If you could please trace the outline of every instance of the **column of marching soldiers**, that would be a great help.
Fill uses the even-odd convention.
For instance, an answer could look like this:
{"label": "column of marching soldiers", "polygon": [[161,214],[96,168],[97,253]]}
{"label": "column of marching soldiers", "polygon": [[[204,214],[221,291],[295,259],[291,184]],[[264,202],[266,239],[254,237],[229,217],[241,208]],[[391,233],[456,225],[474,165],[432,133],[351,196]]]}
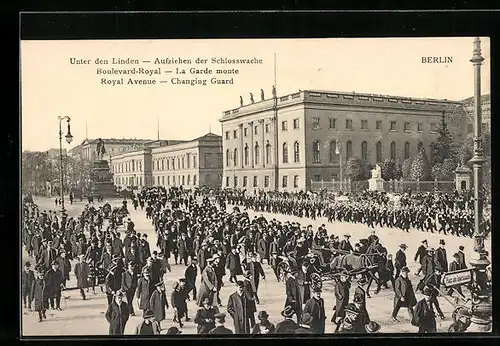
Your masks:
{"label": "column of marching soldiers", "polygon": [[[107,295],[108,307],[105,316],[109,323],[109,335],[122,335],[130,315],[135,315],[134,304],[141,311],[143,319],[133,332],[140,335],[159,334],[170,303],[174,311],[173,322],[180,327],[169,327],[166,334],[179,334],[184,322],[190,322],[187,301],[192,297],[199,307],[194,319],[199,334],[233,334],[225,325],[226,314],[220,312],[222,305],[220,291],[224,283],[223,277],[229,272],[229,282],[235,284],[235,292],[228,297],[226,311],[233,319],[234,334],[281,334],[304,333],[321,334],[325,332],[326,314],[321,289],[311,282],[311,269],[308,260],[286,271],[285,302],[282,314],[283,320],[275,325],[270,322],[268,313],[264,310],[258,312],[256,324],[255,314],[260,303],[258,293],[260,279],[266,280],[262,265],[266,263],[272,267],[277,278],[281,256],[301,257],[313,251],[325,262],[325,249],[345,251],[361,254],[374,249],[387,257],[378,274],[376,294],[390,282],[394,293],[394,309],[391,317],[396,323],[400,307],[407,308],[412,324],[422,333],[436,331],[436,314],[444,319],[438,300],[441,273],[466,268],[462,246],[453,256],[453,261],[448,263],[444,240],[440,241],[437,251],[423,241],[415,256],[421,265],[422,278],[415,289],[422,291],[424,298],[417,303],[406,265],[405,244],[401,244],[394,263],[374,232],[368,239],[362,239],[353,247],[347,234],[341,242],[338,236],[327,237],[324,224],[314,233],[312,226],[304,227],[297,222],[283,222],[256,217],[252,221],[246,212],[241,213],[237,206],[232,213],[226,213],[226,202],[252,207],[262,204],[265,211],[282,212],[276,205],[287,205],[287,198],[296,201],[297,196],[247,197],[230,192],[210,192],[210,199],[198,191],[193,192],[175,188],[154,187],[141,191],[132,200],[133,208],[142,208],[155,229],[159,251],[151,251],[146,235],[135,232],[133,220],[122,221],[127,212],[127,200],[113,209],[109,203],[96,207],[91,201],[76,219],[63,214],[60,220],[55,212],[41,210],[30,200],[23,204],[23,242],[29,255],[34,258],[34,270],[28,261],[22,273],[22,296],[25,309],[35,308],[40,322],[46,319],[46,309],[60,310],[62,295],[72,270],[83,300],[88,293],[98,288]],[[334,277],[336,302],[331,320],[339,333],[374,333],[380,330],[380,324],[370,320],[365,298],[370,297],[365,271],[343,268]],[[185,276],[176,281],[168,301],[164,282],[164,275],[171,270],[169,262],[172,257],[176,265],[185,264]],[[346,205],[357,206],[357,198],[329,208],[335,219],[349,222],[345,217]],[[463,331],[470,323],[470,316],[462,309],[448,331]],[[352,282],[357,282],[352,303],[349,295]],[[462,296],[460,286],[446,293]],[[451,226],[447,230],[457,235],[461,234]],[[197,276],[201,276],[201,287],[196,287]],[[203,203],[197,203],[197,194],[203,196]],[[71,259],[79,259],[71,271]],[[371,196],[372,200],[379,200],[382,196]],[[125,237],[120,231],[125,228]]]}

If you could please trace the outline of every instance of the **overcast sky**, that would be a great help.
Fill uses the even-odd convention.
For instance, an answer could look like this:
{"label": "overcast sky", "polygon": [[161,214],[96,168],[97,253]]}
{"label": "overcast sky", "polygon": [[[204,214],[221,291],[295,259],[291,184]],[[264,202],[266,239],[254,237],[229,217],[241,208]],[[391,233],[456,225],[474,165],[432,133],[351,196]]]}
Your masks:
{"label": "overcast sky", "polygon": [[[85,128],[87,124],[89,138],[157,138],[157,117],[160,123],[160,138],[165,139],[193,139],[210,131],[221,134],[219,118],[223,111],[239,107],[239,95],[243,96],[245,104],[249,103],[249,93],[253,92],[255,101],[260,101],[260,88],[264,89],[266,98],[270,97],[274,81],[273,56],[277,56],[277,88],[279,96],[302,90],[313,89],[459,100],[474,95],[473,68],[471,62],[473,38],[402,39],[349,39],[189,40],[66,41],[21,41],[22,133],[22,150],[45,150],[58,147],[58,115],[70,115],[74,141],[70,147],[81,143],[85,138]],[[234,85],[175,86],[170,83],[144,86],[138,85],[100,85],[101,78],[116,79],[121,77],[97,75],[96,69],[129,68],[135,66],[150,69],[161,67],[163,71],[177,67],[238,68],[240,73],[234,76]],[[185,58],[194,60],[198,57],[257,58],[264,60],[262,65],[200,65],[186,66],[142,64],[136,65],[94,65],[97,57],[107,59],[128,57],[152,61],[156,58]],[[490,50],[488,38],[482,38],[482,52],[485,59],[482,71],[482,94],[490,93]],[[423,56],[452,57],[453,62],[446,64],[422,64]],[[70,58],[91,59],[91,65],[71,65]],[[169,80],[174,74],[168,74],[155,79]],[[123,76],[138,79],[149,77]],[[182,78],[195,78],[187,74]]]}

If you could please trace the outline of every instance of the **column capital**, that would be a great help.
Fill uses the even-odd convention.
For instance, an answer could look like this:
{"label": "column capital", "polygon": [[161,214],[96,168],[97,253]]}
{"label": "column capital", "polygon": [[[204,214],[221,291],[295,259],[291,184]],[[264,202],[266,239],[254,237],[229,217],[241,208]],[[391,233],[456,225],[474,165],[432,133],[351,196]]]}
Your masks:
{"label": "column capital", "polygon": [[241,129],[243,126],[243,124],[238,124],[238,127]]}
{"label": "column capital", "polygon": [[254,122],[253,121],[249,121],[248,124],[248,125],[252,126]]}
{"label": "column capital", "polygon": [[264,119],[260,119],[258,120],[259,124],[262,124],[266,121]]}

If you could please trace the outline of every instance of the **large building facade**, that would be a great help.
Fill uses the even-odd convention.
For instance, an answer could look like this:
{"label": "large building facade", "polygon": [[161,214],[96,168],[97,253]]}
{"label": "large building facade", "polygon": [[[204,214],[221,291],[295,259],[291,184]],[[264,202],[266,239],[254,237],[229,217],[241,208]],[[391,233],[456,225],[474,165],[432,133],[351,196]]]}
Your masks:
{"label": "large building facade", "polygon": [[159,145],[152,145],[146,148],[125,152],[111,157],[111,162],[115,185],[120,188],[139,188],[151,186],[182,186],[187,189],[202,186],[220,187],[222,182],[222,141],[221,136],[211,133],[189,141],[179,141],[175,143],[171,141],[165,141]]}
{"label": "large building facade", "polygon": [[[109,161],[110,157],[114,155],[135,149],[142,148],[145,144],[154,142],[153,140],[147,139],[125,139],[107,138],[103,138],[106,152],[102,158]],[[69,150],[69,155],[75,158],[79,158],[82,162],[86,163],[91,162],[97,159],[97,147],[98,139],[85,139],[82,143]]]}
{"label": "large building facade", "polygon": [[[482,95],[481,100],[482,125],[482,130],[491,133],[491,99],[490,94],[485,94],[487,95]],[[471,117],[475,116],[474,115],[474,97],[469,97],[469,98],[462,100],[466,110]],[[468,132],[471,133],[473,132],[473,127],[471,122],[468,128]]]}
{"label": "large building facade", "polygon": [[222,187],[236,188],[290,191],[309,190],[312,181],[330,181],[339,179],[341,163],[345,163],[350,157],[359,157],[373,164],[382,162],[388,158],[399,160],[415,156],[421,147],[430,155],[430,144],[436,140],[439,123],[443,115],[456,140],[464,140],[469,119],[461,103],[447,100],[420,99],[403,97],[310,90],[261,101],[223,112],[221,117],[224,167]]}

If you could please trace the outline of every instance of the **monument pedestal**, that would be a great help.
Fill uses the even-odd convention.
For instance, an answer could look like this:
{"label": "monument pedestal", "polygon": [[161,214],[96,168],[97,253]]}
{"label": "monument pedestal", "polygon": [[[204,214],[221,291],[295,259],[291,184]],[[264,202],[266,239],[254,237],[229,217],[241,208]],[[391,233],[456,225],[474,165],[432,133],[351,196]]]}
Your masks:
{"label": "monument pedestal", "polygon": [[93,163],[92,171],[91,194],[94,197],[111,198],[115,198],[119,197],[119,193],[114,185],[112,176],[109,170],[109,166],[107,160],[98,160]]}
{"label": "monument pedestal", "polygon": [[369,186],[369,190],[372,191],[384,191],[384,180],[380,178],[372,178],[368,180]]}

